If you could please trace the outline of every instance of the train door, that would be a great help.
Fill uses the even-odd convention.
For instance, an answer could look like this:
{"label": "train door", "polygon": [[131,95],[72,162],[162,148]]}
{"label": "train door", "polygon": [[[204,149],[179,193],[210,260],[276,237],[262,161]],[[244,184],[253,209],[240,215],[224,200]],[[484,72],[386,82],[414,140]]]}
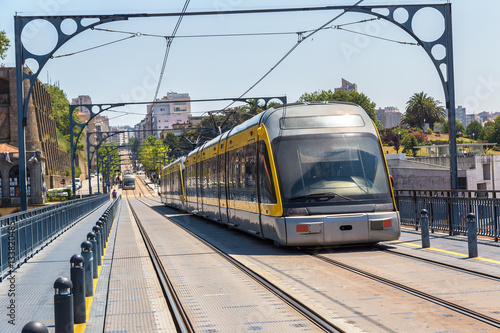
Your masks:
{"label": "train door", "polygon": [[201,189],[203,178],[203,171],[201,157],[201,153],[199,152],[197,157],[196,170],[196,203],[197,201],[195,213],[200,215],[203,213],[202,192],[202,187]]}
{"label": "train door", "polygon": [[[219,210],[219,214],[221,223],[227,225],[229,222],[228,216],[227,193],[228,174],[227,159],[227,153],[223,153],[218,155],[218,173],[219,181],[218,179],[219,189],[219,203],[220,201]],[[220,146],[221,150],[224,148],[223,142]]]}

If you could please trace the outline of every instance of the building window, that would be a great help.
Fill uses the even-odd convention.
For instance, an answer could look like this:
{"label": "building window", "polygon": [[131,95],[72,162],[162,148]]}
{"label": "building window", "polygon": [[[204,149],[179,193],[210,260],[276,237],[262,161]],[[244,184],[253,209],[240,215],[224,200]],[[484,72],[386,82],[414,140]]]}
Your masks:
{"label": "building window", "polygon": [[490,164],[483,164],[483,180],[489,180],[491,179],[490,172]]}
{"label": "building window", "polygon": [[[9,179],[10,197],[19,197],[20,195],[19,174],[19,165],[15,165],[10,169],[9,174]],[[28,168],[27,171],[27,196],[31,196],[30,189],[30,173]]]}
{"label": "building window", "polygon": [[467,178],[465,177],[458,177],[458,189],[461,190],[467,190]]}

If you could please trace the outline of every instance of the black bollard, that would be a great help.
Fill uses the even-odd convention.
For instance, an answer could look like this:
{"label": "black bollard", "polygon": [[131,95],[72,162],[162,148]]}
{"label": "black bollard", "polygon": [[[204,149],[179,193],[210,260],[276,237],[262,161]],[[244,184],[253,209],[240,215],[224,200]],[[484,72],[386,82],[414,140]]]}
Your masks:
{"label": "black bollard", "polygon": [[85,296],[93,296],[93,262],[92,245],[89,241],[85,241],[81,243],[81,254],[84,259],[85,286]]}
{"label": "black bollard", "polygon": [[107,237],[106,234],[104,224],[102,221],[97,221],[95,225],[101,228],[101,235],[102,243],[103,253],[106,246]]}
{"label": "black bollard", "polygon": [[468,244],[468,248],[469,256],[470,258],[477,257],[478,257],[477,233],[477,231],[476,216],[470,212],[467,216],[467,228]]}
{"label": "black bollard", "polygon": [[47,327],[43,323],[35,321],[31,321],[24,326],[21,332],[22,333],[48,333],[48,331]]}
{"label": "black bollard", "polygon": [[109,223],[107,223],[107,220],[105,218],[101,217],[99,219],[100,223],[101,221],[104,227],[103,228],[103,233],[105,236],[106,241],[107,241],[108,235],[108,227]]}
{"label": "black bollard", "polygon": [[420,220],[421,228],[422,248],[429,248],[430,246],[429,224],[428,212],[426,209],[422,209],[421,212],[421,216]]}
{"label": "black bollard", "polygon": [[71,293],[72,283],[69,279],[63,277],[59,277],[54,283],[55,294],[54,297],[54,306],[55,328],[55,333],[74,333],[74,320],[73,301],[73,297]]}
{"label": "black bollard", "polygon": [[98,265],[100,266],[102,263],[103,248],[102,245],[102,237],[101,228],[97,226],[94,226],[92,229],[96,236],[97,247],[98,251]]}
{"label": "black bollard", "polygon": [[96,234],[93,232],[89,232],[87,235],[87,240],[91,243],[92,247],[93,259],[93,278],[97,278],[98,276],[98,260],[99,250],[97,244],[96,238]]}
{"label": "black bollard", "polygon": [[86,295],[85,290],[85,278],[84,263],[84,259],[80,254],[76,254],[71,257],[70,262],[71,267],[70,270],[70,275],[73,286],[73,290],[72,291],[73,295],[74,323],[77,324],[86,323],[86,308],[85,299]]}

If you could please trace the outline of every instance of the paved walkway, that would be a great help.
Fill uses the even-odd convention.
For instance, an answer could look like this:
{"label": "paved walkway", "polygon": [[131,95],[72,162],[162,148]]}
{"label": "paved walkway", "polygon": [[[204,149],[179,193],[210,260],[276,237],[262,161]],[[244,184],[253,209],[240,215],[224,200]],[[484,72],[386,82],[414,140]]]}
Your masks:
{"label": "paved walkway", "polygon": [[[22,265],[2,282],[0,284],[0,307],[3,311],[0,318],[0,332],[20,332],[25,324],[31,321],[39,321],[45,324],[50,331],[54,331],[54,305],[53,300],[54,292],[53,283],[59,277],[70,277],[70,259],[72,255],[81,253],[80,245],[95,224],[98,219],[110,205],[111,201],[105,204],[84,218],[48,245],[32,258]],[[15,307],[13,321],[8,316],[7,307],[14,301]]]}

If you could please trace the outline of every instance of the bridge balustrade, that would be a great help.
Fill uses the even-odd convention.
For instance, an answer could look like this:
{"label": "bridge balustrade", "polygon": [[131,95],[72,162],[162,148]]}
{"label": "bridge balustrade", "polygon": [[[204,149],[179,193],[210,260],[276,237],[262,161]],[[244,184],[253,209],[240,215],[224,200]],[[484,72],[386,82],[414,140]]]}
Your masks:
{"label": "bridge balustrade", "polygon": [[103,204],[110,199],[108,194],[98,196],[90,197],[63,202],[34,209],[19,213],[13,214],[0,218],[0,281],[12,270],[17,268],[68,228],[77,222],[83,217]]}
{"label": "bridge balustrade", "polygon": [[401,218],[402,225],[414,226],[417,231],[420,225],[419,219],[421,210],[426,209],[429,213],[429,223],[431,231],[440,230],[448,232],[450,235],[467,233],[467,214],[472,213],[476,215],[478,235],[482,236],[493,237],[497,243],[500,235],[499,227],[500,211],[500,198],[497,198],[497,192],[493,191],[475,191],[457,190],[435,191],[413,190],[395,190],[395,196],[396,202]]}

